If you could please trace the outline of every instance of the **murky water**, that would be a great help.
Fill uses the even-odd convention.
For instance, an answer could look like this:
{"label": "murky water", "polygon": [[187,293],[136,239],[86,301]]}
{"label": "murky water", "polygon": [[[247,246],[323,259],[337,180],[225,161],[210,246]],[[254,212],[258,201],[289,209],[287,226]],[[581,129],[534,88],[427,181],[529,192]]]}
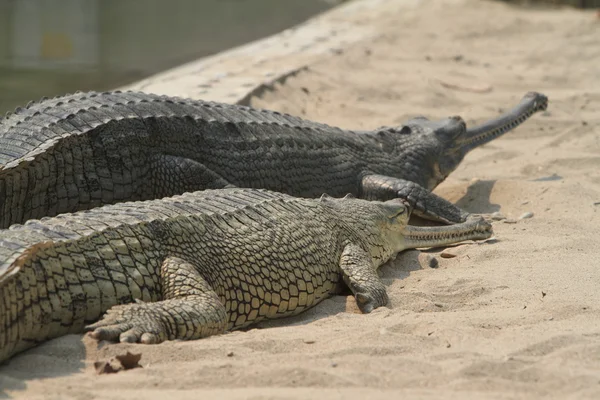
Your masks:
{"label": "murky water", "polygon": [[191,60],[204,56],[272,34],[303,21],[311,16],[332,6],[335,1],[319,0],[178,0],[174,1],[156,0],[0,0],[0,113],[44,96],[52,96],[78,90],[108,90]]}

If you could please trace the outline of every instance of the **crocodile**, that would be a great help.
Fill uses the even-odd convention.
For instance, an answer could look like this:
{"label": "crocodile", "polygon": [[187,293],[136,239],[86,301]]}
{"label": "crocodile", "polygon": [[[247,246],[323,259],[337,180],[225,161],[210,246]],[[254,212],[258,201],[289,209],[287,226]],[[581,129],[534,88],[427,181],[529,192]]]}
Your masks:
{"label": "crocodile", "polygon": [[470,216],[465,223],[427,227],[407,225],[412,209],[403,200],[371,201],[352,197],[336,198],[324,195],[319,199],[298,198],[262,189],[229,189],[199,191],[157,200],[121,203],[14,225],[0,233],[0,361],[46,340],[66,334],[86,331],[99,340],[151,343],[177,339],[195,339],[246,327],[265,319],[296,315],[344,288],[352,290],[361,311],[367,313],[389,302],[385,287],[377,275],[377,268],[403,249],[442,246],[466,240],[488,239],[492,234],[491,225],[479,216]]}
{"label": "crocodile", "polygon": [[464,222],[468,213],[430,192],[457,167],[467,152],[511,130],[537,111],[546,108],[547,98],[541,94],[529,92],[515,108],[481,125],[469,129],[459,116],[436,121],[417,116],[398,127],[383,127],[370,131],[349,131],[277,112],[241,106],[141,93],[142,92],[87,92],[43,100],[18,109],[0,122],[0,229],[31,219],[88,209],[118,202],[155,199],[191,191],[231,187],[263,188],[301,197],[316,198],[324,192],[339,198],[350,192],[361,199],[386,200],[397,197],[409,201],[419,216],[447,223]]}

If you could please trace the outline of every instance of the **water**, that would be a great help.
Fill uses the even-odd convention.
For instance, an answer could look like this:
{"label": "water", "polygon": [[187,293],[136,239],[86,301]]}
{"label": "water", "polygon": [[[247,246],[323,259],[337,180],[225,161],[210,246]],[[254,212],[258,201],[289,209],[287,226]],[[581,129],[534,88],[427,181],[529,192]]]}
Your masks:
{"label": "water", "polygon": [[78,90],[108,90],[192,60],[278,32],[332,6],[335,1],[317,0],[178,0],[174,1],[156,0],[0,0],[0,113],[44,96],[52,96]]}

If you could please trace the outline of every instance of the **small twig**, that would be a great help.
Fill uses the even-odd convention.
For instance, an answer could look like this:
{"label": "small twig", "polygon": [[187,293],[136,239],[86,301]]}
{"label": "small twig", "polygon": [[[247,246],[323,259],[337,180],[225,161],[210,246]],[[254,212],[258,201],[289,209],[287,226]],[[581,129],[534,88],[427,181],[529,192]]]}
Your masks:
{"label": "small twig", "polygon": [[446,88],[456,90],[477,93],[486,93],[492,91],[492,86],[488,84],[484,84],[480,86],[466,86],[458,84],[446,82],[436,78],[440,85]]}

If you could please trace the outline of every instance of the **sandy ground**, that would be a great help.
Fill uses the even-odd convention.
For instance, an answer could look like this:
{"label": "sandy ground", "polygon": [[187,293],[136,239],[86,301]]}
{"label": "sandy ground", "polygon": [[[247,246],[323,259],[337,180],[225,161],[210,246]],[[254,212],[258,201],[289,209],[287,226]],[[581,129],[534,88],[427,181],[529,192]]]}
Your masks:
{"label": "sandy ground", "polygon": [[[349,128],[368,128],[399,123],[419,113],[434,118],[460,114],[469,122],[481,121],[516,103],[527,90],[541,91],[550,97],[549,110],[497,141],[473,152],[436,192],[472,212],[488,213],[498,211],[515,220],[524,212],[534,212],[533,218],[512,223],[495,222],[496,242],[455,247],[456,258],[440,258],[437,270],[421,265],[417,251],[406,252],[381,270],[392,304],[369,315],[357,314],[352,298],[336,297],[296,318],[194,342],[173,342],[156,345],[98,345],[87,337],[73,335],[54,340],[16,357],[0,369],[0,386],[13,398],[107,399],[218,398],[232,399],[369,398],[554,398],[600,398],[600,224],[600,22],[593,12],[566,10],[525,10],[487,1],[461,0],[441,3],[428,1],[412,10],[402,11],[395,1],[386,3],[385,17],[378,19],[378,38],[354,45],[340,54],[325,56],[316,64],[252,101],[253,105],[266,107]],[[142,368],[111,375],[96,376],[92,363],[128,351],[142,353]]]}

